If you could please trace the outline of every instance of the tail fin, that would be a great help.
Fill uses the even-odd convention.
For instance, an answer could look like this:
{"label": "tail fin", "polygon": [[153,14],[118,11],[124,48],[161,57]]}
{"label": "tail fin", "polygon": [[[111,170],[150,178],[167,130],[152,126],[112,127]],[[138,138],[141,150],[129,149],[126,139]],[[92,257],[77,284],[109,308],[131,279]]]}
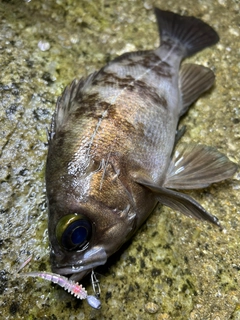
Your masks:
{"label": "tail fin", "polygon": [[201,20],[194,17],[188,16],[182,16],[168,11],[164,11],[157,8],[155,8],[155,13],[157,18],[158,26],[162,44],[166,41],[172,40],[179,43],[183,47],[184,51],[183,53],[184,57],[189,56],[209,46],[213,45],[219,41],[219,37],[217,33],[207,24]]}

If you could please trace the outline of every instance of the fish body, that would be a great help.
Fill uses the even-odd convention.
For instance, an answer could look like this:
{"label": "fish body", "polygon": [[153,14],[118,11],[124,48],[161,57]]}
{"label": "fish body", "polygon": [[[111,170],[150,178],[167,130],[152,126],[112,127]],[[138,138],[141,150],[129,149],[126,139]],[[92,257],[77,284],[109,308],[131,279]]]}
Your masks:
{"label": "fish body", "polygon": [[160,47],[154,50],[126,53],[115,59],[98,71],[79,81],[73,81],[58,100],[49,135],[49,145],[46,172],[46,182],[49,211],[49,235],[51,246],[51,260],[53,272],[65,275],[71,275],[72,279],[79,280],[96,267],[105,263],[108,257],[118,250],[138,229],[159,202],[187,215],[211,222],[220,226],[218,219],[210,214],[193,199],[173,189],[185,189],[203,188],[214,182],[221,181],[233,175],[238,167],[225,156],[212,148],[201,145],[182,145],[173,152],[176,142],[176,135],[179,119],[199,96],[213,85],[215,76],[210,69],[192,64],[181,65],[182,59],[216,43],[219,39],[217,33],[205,23],[193,17],[185,17],[155,8],[161,42]]}

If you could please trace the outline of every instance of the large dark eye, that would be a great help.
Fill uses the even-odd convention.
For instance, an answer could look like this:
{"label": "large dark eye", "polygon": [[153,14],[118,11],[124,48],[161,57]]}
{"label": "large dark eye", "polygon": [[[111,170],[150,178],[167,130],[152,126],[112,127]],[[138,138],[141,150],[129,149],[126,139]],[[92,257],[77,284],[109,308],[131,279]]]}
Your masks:
{"label": "large dark eye", "polygon": [[84,249],[87,245],[91,236],[92,228],[91,224],[87,218],[83,215],[79,214],[70,214],[61,218],[58,223],[56,227],[56,236],[58,241],[61,246],[67,250],[80,250]]}

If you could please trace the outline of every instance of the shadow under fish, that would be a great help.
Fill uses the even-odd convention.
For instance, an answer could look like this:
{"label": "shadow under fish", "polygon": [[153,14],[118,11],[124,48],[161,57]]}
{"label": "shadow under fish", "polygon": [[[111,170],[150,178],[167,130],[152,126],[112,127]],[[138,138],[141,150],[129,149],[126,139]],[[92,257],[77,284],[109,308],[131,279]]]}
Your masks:
{"label": "shadow under fish", "polygon": [[48,225],[51,248],[51,263],[53,272],[63,275],[68,275],[73,280],[80,280],[94,268],[105,263],[108,257],[118,250],[139,228],[159,202],[190,217],[208,221],[220,227],[219,221],[191,197],[176,190],[204,188],[211,184],[232,177],[238,166],[214,148],[195,144],[180,144],[175,148],[177,127],[179,120],[187,111],[190,105],[203,93],[213,86],[215,75],[209,68],[193,64],[181,64],[182,59],[218,42],[219,38],[216,32],[208,25],[197,18],[182,16],[156,8],[155,12],[158,24],[161,42],[160,46],[154,50],[125,53],[112,61],[98,71],[79,81],[73,81],[58,100],[49,135],[49,145],[46,170],[46,182],[49,211],[49,220]]}

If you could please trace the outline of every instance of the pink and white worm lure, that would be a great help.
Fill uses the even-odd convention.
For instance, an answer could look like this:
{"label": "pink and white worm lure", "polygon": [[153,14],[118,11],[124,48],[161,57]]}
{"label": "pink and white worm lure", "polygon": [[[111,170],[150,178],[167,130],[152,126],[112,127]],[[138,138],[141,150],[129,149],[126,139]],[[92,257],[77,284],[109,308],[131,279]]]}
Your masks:
{"label": "pink and white worm lure", "polygon": [[39,277],[57,284],[79,299],[87,299],[88,304],[93,308],[96,309],[100,309],[101,307],[101,303],[99,299],[95,296],[91,295],[88,295],[86,290],[85,289],[82,285],[77,282],[70,280],[66,277],[54,273],[46,272],[30,272],[28,273],[22,273],[18,275],[20,276],[29,277]]}
{"label": "pink and white worm lure", "polygon": [[[66,277],[62,276],[61,275],[49,272],[43,272],[38,272],[20,273],[19,276],[28,277],[28,276],[33,277],[39,277],[57,284],[79,299],[87,299],[88,304],[93,308],[96,309],[100,309],[101,307],[101,303],[99,299],[95,296],[91,295],[88,295],[86,290],[82,285],[77,282],[70,280]],[[21,266],[18,270],[18,272],[22,269],[31,261],[32,257],[31,255]]]}
{"label": "pink and white worm lure", "polygon": [[76,297],[76,298],[81,299],[85,299],[88,297],[87,292],[83,286],[77,282],[70,280],[66,277],[53,273],[42,271],[44,272],[37,272],[21,273],[20,276],[40,277],[41,278],[52,282],[57,284]]}
{"label": "pink and white worm lure", "polygon": [[30,255],[28,259],[22,263],[22,264],[17,271],[18,274],[19,272],[19,271],[23,269],[31,260],[32,259],[32,255]]}

